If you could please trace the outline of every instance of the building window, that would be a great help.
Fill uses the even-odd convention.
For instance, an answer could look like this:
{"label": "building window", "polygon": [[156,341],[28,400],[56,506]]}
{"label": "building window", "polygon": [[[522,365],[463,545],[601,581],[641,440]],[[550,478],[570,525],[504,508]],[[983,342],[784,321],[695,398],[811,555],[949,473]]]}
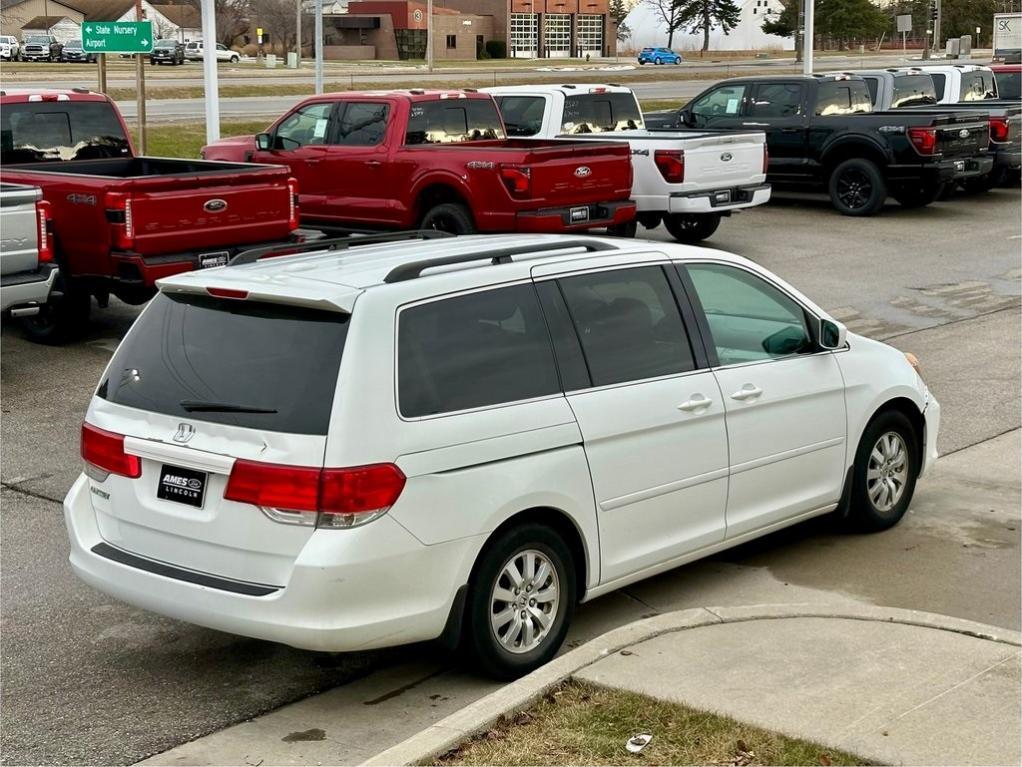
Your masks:
{"label": "building window", "polygon": [[457,45],[457,39],[456,35],[446,35],[446,47],[448,50],[452,50],[456,49]]}
{"label": "building window", "polygon": [[595,56],[603,56],[603,47],[604,15],[579,15],[577,23],[577,43],[582,57],[588,54]]}
{"label": "building window", "polygon": [[510,21],[510,36],[511,48],[510,55],[514,57],[533,58],[537,56],[538,38],[538,31],[537,14],[527,13],[512,13]]}

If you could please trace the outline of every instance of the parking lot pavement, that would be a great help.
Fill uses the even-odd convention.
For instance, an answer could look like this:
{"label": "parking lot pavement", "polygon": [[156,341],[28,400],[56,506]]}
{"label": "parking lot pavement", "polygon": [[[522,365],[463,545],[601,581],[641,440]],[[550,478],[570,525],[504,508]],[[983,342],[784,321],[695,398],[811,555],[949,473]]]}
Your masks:
{"label": "parking lot pavement", "polygon": [[[749,256],[791,281],[856,329],[920,354],[924,375],[945,409],[940,448],[949,454],[920,486],[912,510],[897,529],[875,536],[839,535],[821,519],[633,586],[583,606],[568,641],[572,644],[643,615],[695,605],[799,601],[859,601],[939,612],[1015,629],[1020,624],[1019,453],[1019,193],[1002,189],[988,195],[905,212],[893,205],[880,217],[856,220],[835,215],[824,203],[791,199],[726,220],[709,244]],[[434,649],[420,646],[376,653],[324,656],[234,637],[153,616],[109,600],[73,579],[66,562],[67,545],[59,502],[79,470],[78,426],[99,372],[138,309],[118,304],[102,312],[86,340],[65,348],[28,345],[11,326],[3,328],[0,375],[3,391],[0,537],[4,543],[0,658],[6,694],[1,746],[7,763],[129,763],[327,688],[335,688],[321,714],[330,724],[324,739],[347,745],[349,761],[370,737],[376,751],[493,688],[455,668]],[[321,697],[298,703],[305,727],[269,732],[278,748],[278,761],[308,761],[315,748],[303,733]],[[345,706],[361,714],[362,725],[343,726]],[[380,670],[353,686],[340,686],[374,669]]]}

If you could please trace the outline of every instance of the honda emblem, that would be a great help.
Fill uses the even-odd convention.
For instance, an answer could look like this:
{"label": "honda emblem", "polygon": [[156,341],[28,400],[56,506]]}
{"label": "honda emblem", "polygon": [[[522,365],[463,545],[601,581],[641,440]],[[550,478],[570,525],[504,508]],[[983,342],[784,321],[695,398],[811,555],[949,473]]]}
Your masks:
{"label": "honda emblem", "polygon": [[193,425],[183,422],[180,423],[176,432],[172,437],[173,441],[180,443],[186,443],[194,436],[195,430]]}

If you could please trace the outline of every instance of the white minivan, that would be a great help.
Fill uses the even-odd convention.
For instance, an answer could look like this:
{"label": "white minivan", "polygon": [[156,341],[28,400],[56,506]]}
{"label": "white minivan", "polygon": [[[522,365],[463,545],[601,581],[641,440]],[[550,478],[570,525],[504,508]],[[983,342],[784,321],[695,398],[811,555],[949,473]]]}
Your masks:
{"label": "white minivan", "polygon": [[538,667],[558,651],[577,603],[814,516],[835,512],[865,531],[897,524],[911,501],[916,480],[935,459],[939,412],[910,355],[849,332],[796,289],[749,260],[706,248],[614,238],[525,235],[444,237],[407,232],[305,244],[313,251],[268,257],[266,249],[241,255],[229,266],[167,277],[112,357],[89,406],[81,436],[85,469],[64,500],[73,569],[86,582],[133,605],[212,628],[316,650],[351,651],[440,638],[464,646],[487,673],[510,678]]}

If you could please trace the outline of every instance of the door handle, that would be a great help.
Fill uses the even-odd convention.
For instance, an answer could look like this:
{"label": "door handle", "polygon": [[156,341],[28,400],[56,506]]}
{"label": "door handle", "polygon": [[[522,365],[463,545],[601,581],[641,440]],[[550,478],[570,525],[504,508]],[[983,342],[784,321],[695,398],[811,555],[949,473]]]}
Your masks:
{"label": "door handle", "polygon": [[378,167],[382,165],[381,161],[373,160],[368,160],[367,162],[366,160],[366,165],[370,167]]}
{"label": "door handle", "polygon": [[730,397],[735,400],[744,401],[753,400],[759,397],[763,392],[763,390],[751,383],[746,383],[739,391],[735,392]]}
{"label": "door handle", "polygon": [[743,127],[768,127],[768,123],[756,122],[742,122]]}
{"label": "door handle", "polygon": [[308,159],[304,161],[310,165],[314,165],[320,163],[320,159]]}
{"label": "door handle", "polygon": [[798,133],[802,130],[796,127],[788,127],[782,129],[782,133],[787,133],[791,134]]}
{"label": "door handle", "polygon": [[695,412],[707,408],[712,404],[712,400],[700,394],[694,394],[691,399],[677,406],[678,409],[687,412]]}

